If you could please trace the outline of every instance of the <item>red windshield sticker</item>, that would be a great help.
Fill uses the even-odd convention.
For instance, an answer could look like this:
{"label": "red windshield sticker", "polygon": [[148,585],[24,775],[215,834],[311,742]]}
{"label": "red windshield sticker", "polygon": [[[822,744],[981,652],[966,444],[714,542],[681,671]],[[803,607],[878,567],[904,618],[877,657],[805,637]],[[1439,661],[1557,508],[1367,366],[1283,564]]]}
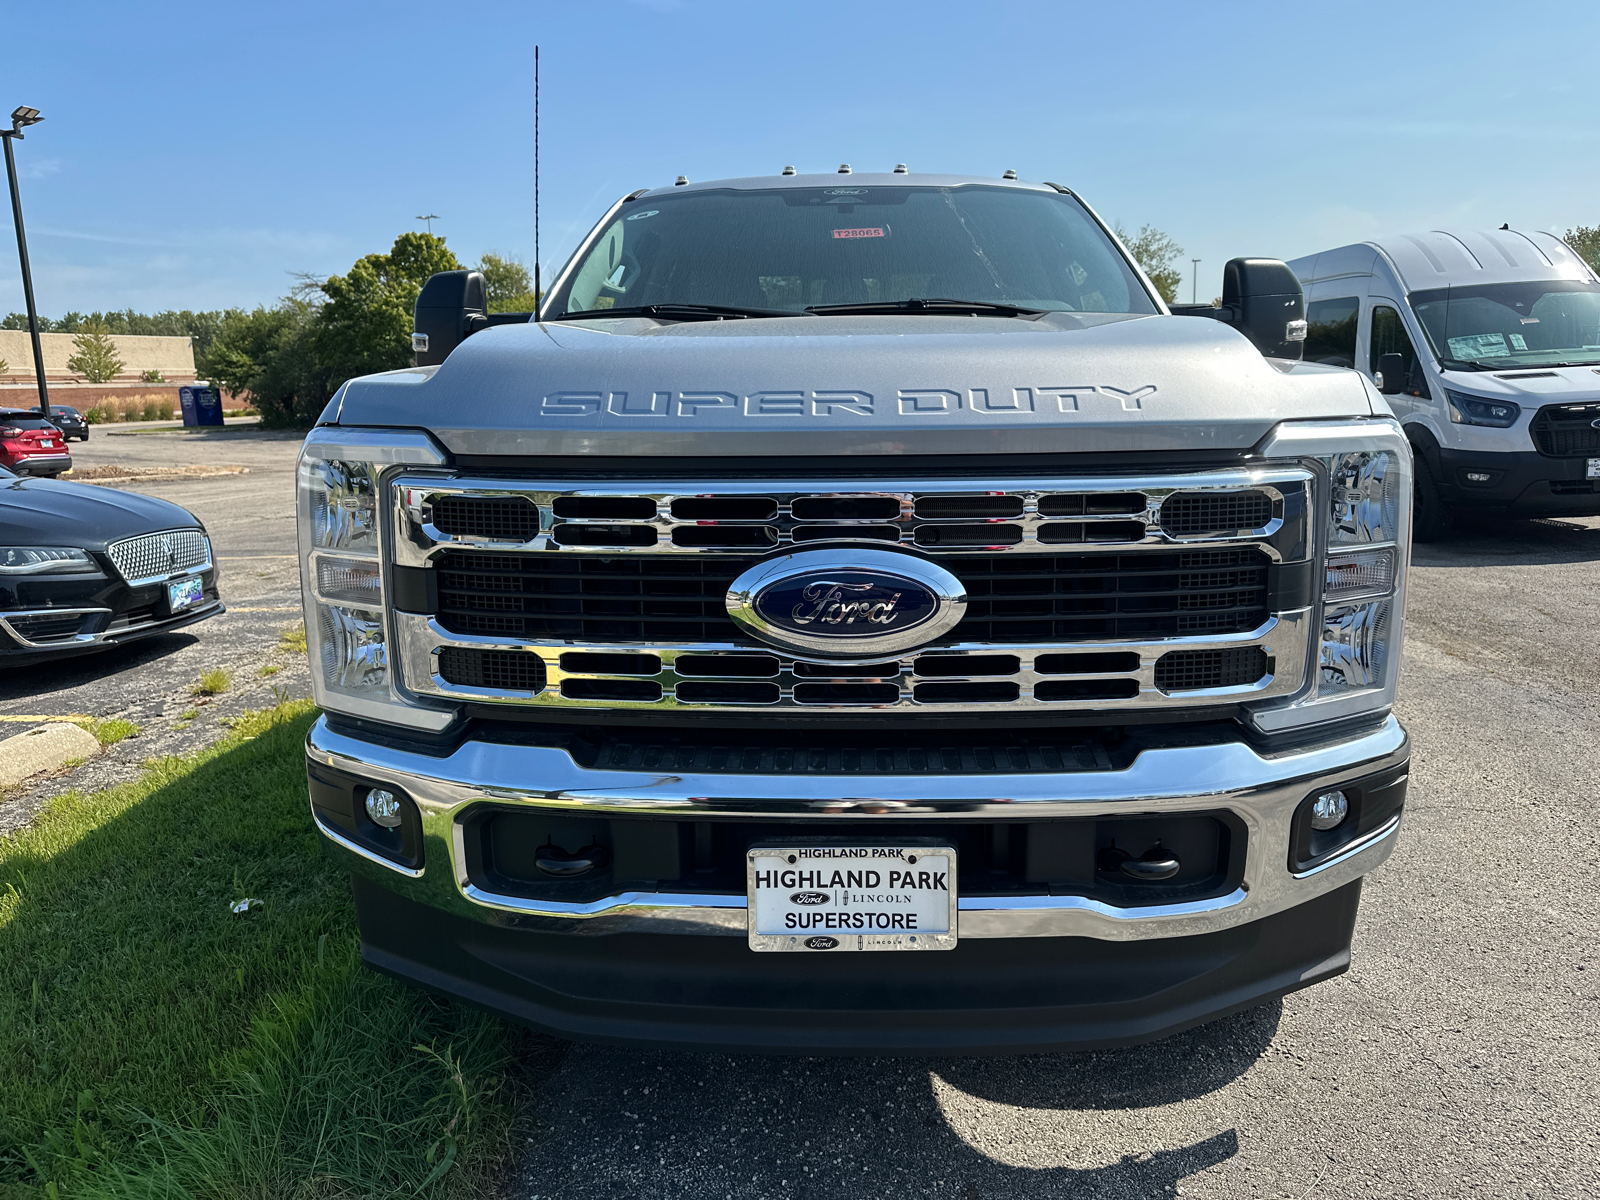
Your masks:
{"label": "red windshield sticker", "polygon": [[885,230],[881,227],[865,227],[863,228],[853,228],[833,229],[832,234],[835,239],[866,238],[885,237]]}

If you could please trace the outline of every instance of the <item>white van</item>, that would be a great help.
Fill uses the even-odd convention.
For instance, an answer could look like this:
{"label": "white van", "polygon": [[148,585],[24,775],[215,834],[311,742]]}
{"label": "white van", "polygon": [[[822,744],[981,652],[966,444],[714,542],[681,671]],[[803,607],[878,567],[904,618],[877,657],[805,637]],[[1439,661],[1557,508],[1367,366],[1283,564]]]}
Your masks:
{"label": "white van", "polygon": [[1513,516],[1600,516],[1600,276],[1562,241],[1551,234],[1503,229],[1490,232],[1432,232],[1394,236],[1320,252],[1289,263],[1304,286],[1308,326],[1304,360],[1358,369],[1371,376],[1398,415],[1417,454],[1415,536],[1424,541],[1446,535],[1455,511],[1497,512]]}

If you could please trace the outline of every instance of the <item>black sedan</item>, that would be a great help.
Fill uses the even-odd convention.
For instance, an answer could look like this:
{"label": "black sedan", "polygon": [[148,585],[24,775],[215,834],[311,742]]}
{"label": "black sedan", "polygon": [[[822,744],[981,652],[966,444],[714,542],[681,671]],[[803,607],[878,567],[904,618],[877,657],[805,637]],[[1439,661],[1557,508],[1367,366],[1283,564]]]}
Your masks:
{"label": "black sedan", "polygon": [[218,573],[205,527],[184,508],[153,497],[93,485],[23,477],[0,468],[0,666],[10,666],[101,649],[187,626],[225,611],[217,589]]}
{"label": "black sedan", "polygon": [[[62,432],[64,440],[79,439],[86,442],[89,438],[89,424],[87,418],[71,405],[52,404],[48,420]],[[42,409],[37,406],[31,410],[35,415],[42,415]]]}

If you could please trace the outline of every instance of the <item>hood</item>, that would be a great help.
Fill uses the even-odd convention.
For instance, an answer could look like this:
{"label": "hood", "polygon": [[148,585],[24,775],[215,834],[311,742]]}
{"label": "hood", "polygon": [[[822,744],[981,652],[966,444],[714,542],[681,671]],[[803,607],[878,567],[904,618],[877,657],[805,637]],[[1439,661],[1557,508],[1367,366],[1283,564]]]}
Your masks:
{"label": "hood", "polygon": [[1034,320],[935,316],[792,317],[669,324],[639,318],[493,327],[468,339],[440,366],[352,380],[323,418],[342,425],[424,427],[457,455],[542,456],[589,454],[656,456],[982,454],[1248,448],[1280,420],[1372,415],[1375,395],[1355,371],[1264,359],[1237,331],[1207,318],[1051,314]]}
{"label": "hood", "polygon": [[1600,400],[1600,369],[1587,366],[1575,367],[1533,367],[1495,371],[1442,370],[1440,374],[1445,386],[1470,394],[1513,400],[1526,409],[1546,404]]}
{"label": "hood", "polygon": [[0,543],[11,545],[59,545],[101,550],[108,544],[133,535],[168,529],[203,527],[193,515],[178,505],[138,493],[50,479],[0,476]]}

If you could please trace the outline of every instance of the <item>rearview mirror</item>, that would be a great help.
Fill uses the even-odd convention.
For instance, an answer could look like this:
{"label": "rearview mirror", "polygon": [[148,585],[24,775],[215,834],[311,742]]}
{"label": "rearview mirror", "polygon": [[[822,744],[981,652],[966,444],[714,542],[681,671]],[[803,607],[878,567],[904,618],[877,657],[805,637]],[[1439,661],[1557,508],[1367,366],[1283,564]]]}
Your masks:
{"label": "rearview mirror", "polygon": [[1401,353],[1387,353],[1379,356],[1376,377],[1374,381],[1380,393],[1387,395],[1401,394],[1404,390],[1407,375],[1406,356]]}
{"label": "rearview mirror", "polygon": [[1297,360],[1302,357],[1307,330],[1303,292],[1298,278],[1285,262],[1278,260],[1255,258],[1235,258],[1225,265],[1221,306],[1199,305],[1170,305],[1174,315],[1206,316],[1230,324],[1246,336],[1265,357]]}
{"label": "rearview mirror", "polygon": [[415,308],[412,344],[419,366],[439,365],[471,332],[488,325],[486,279],[480,272],[464,270],[437,272],[429,278],[419,293]]}

